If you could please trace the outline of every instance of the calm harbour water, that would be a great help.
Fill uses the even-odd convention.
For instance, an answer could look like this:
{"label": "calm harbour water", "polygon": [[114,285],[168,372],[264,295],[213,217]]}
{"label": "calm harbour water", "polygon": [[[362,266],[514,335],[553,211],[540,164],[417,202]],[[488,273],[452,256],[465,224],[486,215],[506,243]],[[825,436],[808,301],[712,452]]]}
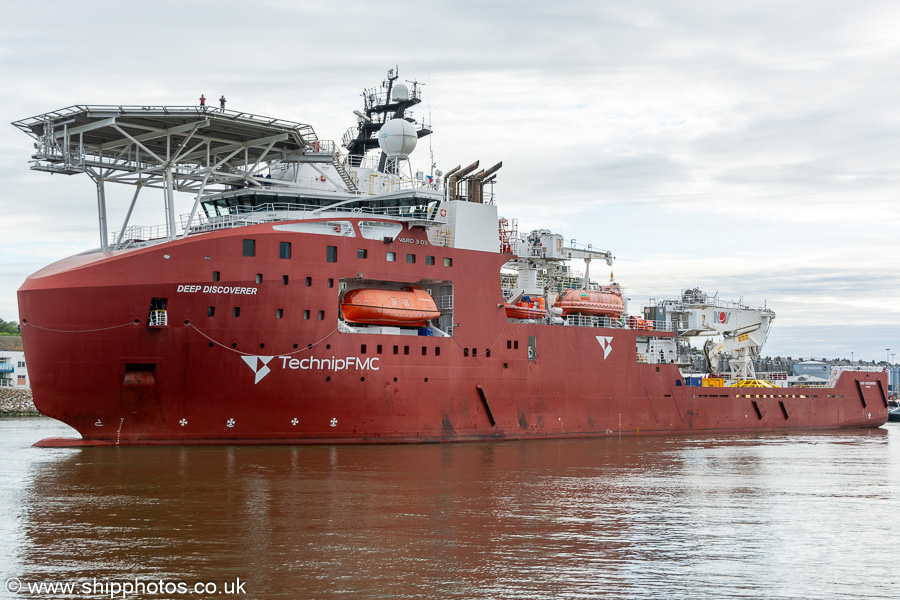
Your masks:
{"label": "calm harbour water", "polygon": [[[41,438],[70,434],[67,427],[47,419],[0,419],[0,585],[12,576],[24,591],[0,589],[0,598],[54,597],[65,598],[165,598],[597,598],[900,598],[900,424],[889,424],[879,430],[847,433],[570,440],[408,446],[31,448]],[[154,592],[131,594],[110,585],[134,581],[216,585],[218,594]],[[27,593],[28,584],[74,582],[75,593]]]}

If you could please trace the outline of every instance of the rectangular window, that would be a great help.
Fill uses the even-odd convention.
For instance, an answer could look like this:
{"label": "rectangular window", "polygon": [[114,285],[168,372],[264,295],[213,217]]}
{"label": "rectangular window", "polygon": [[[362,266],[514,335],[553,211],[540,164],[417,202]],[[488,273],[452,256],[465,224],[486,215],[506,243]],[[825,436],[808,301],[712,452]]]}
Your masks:
{"label": "rectangular window", "polygon": [[220,272],[218,271],[213,271],[213,276],[212,280],[215,282],[221,281],[220,280]]}
{"label": "rectangular window", "polygon": [[414,254],[407,254],[406,258],[406,262],[410,264],[414,264],[416,261],[416,255]]}
{"label": "rectangular window", "polygon": [[367,257],[367,250],[365,249],[358,249],[358,254],[357,252],[358,259],[366,259]]}
{"label": "rectangular window", "polygon": [[468,357],[469,355],[469,350],[468,348],[464,348],[464,357]]}
{"label": "rectangular window", "polygon": [[394,345],[393,348],[393,354],[395,355],[399,354],[399,347],[396,345]]}
{"label": "rectangular window", "polygon": [[312,278],[310,277],[306,277],[306,286],[309,287],[312,285]]}
{"label": "rectangular window", "polygon": [[329,288],[333,288],[334,286],[334,280],[333,278],[329,278],[328,281],[328,286]]}
{"label": "rectangular window", "polygon": [[404,355],[409,355],[409,346],[404,346]]}
{"label": "rectangular window", "polygon": [[426,265],[434,265],[435,263],[435,257],[433,256],[426,256]]}
{"label": "rectangular window", "polygon": [[396,259],[396,253],[392,252],[387,252],[386,257],[387,262],[394,262]]}
{"label": "rectangular window", "polygon": [[291,259],[291,242],[280,242],[279,251],[279,258],[284,259]]}
{"label": "rectangular window", "polygon": [[366,354],[367,348],[366,344],[362,344],[361,347],[360,353],[362,354]]}
{"label": "rectangular window", "polygon": [[440,356],[440,347],[435,347],[435,351],[434,352],[435,356]]}
{"label": "rectangular window", "polygon": [[239,317],[240,315],[240,307],[234,307],[233,310],[233,316],[235,317]]}
{"label": "rectangular window", "polygon": [[215,307],[213,306],[209,306],[207,310],[207,316],[211,317],[215,316]]}
{"label": "rectangular window", "polygon": [[452,265],[452,258],[444,258],[443,261],[444,266],[447,267],[451,267]]}
{"label": "rectangular window", "polygon": [[377,354],[382,354],[382,346],[383,345],[379,344],[377,346]]}
{"label": "rectangular window", "polygon": [[337,262],[337,246],[327,246],[327,262],[332,263]]}
{"label": "rectangular window", "polygon": [[247,257],[251,257],[255,256],[255,239],[243,239],[243,256]]}
{"label": "rectangular window", "polygon": [[310,310],[304,310],[304,314],[303,316],[304,320],[309,320],[310,318]]}
{"label": "rectangular window", "polygon": [[283,285],[287,285],[289,280],[289,276],[287,275],[283,275],[282,278],[282,283]]}
{"label": "rectangular window", "polygon": [[318,311],[318,320],[324,320],[325,316],[325,314],[323,310],[319,310],[321,311]]}
{"label": "rectangular window", "polygon": [[283,309],[279,308],[276,311],[276,319],[282,319],[283,317]]}
{"label": "rectangular window", "polygon": [[260,273],[256,274],[256,283],[258,284],[262,283],[262,274],[258,274]]}
{"label": "rectangular window", "polygon": [[427,348],[426,346],[422,346],[421,351],[422,349],[422,355],[425,356],[427,355]]}
{"label": "rectangular window", "polygon": [[485,352],[485,357],[488,358],[490,357],[491,351],[492,350],[488,349]]}

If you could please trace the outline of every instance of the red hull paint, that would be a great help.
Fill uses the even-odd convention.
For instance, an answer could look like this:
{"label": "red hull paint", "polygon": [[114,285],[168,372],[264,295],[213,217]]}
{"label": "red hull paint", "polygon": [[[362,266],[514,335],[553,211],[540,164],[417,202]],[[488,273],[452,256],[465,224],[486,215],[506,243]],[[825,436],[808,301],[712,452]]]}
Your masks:
{"label": "red hull paint", "polygon": [[[417,252],[437,256],[434,266],[385,261],[384,252],[402,243],[276,231],[268,224],[203,234],[145,249],[70,257],[31,276],[18,292],[23,337],[37,409],[79,430],[86,444],[431,442],[548,437],[665,434],[689,431],[754,431],[877,427],[887,421],[884,373],[844,373],[834,389],[686,388],[675,365],[638,364],[634,358],[637,335],[672,336],[670,333],[507,322],[499,285],[499,268],[508,257],[498,254],[429,246],[421,227],[408,232]],[[452,281],[454,288],[453,338],[338,332],[339,287],[328,281],[361,276],[370,279],[414,285],[423,280]],[[168,326],[147,327],[151,298],[167,298]],[[292,241],[303,260],[278,259],[279,241]],[[241,256],[244,238],[256,239],[256,257]],[[337,246],[337,263],[326,262],[326,245]],[[535,357],[529,358],[529,339],[534,338]],[[363,247],[370,258],[355,259]]]}

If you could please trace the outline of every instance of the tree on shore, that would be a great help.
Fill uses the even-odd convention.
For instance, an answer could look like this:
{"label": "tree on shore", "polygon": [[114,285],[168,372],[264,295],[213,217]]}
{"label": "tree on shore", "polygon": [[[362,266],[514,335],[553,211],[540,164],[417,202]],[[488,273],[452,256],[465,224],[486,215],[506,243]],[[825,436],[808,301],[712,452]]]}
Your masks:
{"label": "tree on shore", "polygon": [[0,336],[20,336],[20,330],[19,325],[16,321],[7,322],[0,317]]}

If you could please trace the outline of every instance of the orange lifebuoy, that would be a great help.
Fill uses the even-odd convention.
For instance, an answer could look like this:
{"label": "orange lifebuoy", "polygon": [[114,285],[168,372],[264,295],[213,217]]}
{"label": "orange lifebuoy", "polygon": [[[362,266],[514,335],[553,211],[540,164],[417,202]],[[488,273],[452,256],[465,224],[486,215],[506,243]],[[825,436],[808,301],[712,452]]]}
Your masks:
{"label": "orange lifebuoy", "polygon": [[442,209],[444,208],[440,209],[440,216],[442,217],[446,217],[447,213],[446,209]]}

